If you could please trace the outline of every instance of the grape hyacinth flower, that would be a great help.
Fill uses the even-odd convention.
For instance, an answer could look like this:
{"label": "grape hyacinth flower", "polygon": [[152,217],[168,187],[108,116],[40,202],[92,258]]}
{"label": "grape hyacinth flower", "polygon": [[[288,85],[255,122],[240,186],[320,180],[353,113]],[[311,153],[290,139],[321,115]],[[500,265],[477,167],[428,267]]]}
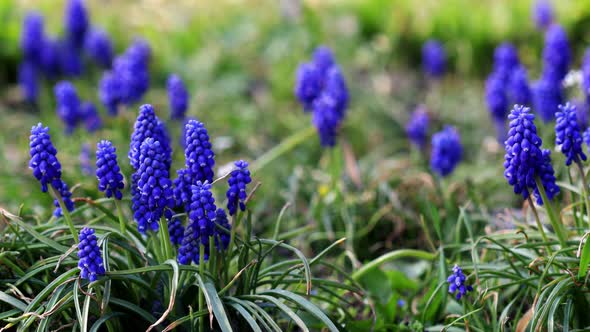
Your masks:
{"label": "grape hyacinth flower", "polygon": [[87,101],[81,104],[80,111],[80,116],[82,119],[88,132],[93,132],[102,128],[102,121],[98,112],[95,106],[92,102]]}
{"label": "grape hyacinth flower", "polygon": [[122,96],[121,94],[122,86],[121,82],[113,72],[105,72],[102,77],[99,84],[99,98],[104,107],[106,108],[109,115],[114,116],[118,115],[118,110],[119,106],[122,102]]}
{"label": "grape hyacinth flower", "polygon": [[312,111],[312,122],[318,131],[321,145],[325,147],[333,147],[336,143],[336,138],[341,124],[344,118],[348,105],[349,97],[344,76],[335,62],[331,51],[326,46],[319,46],[314,53],[312,62],[302,64],[297,68],[294,94],[301,103],[305,112]]}
{"label": "grape hyacinth flower", "polygon": [[532,17],[535,24],[538,29],[545,29],[549,27],[553,23],[554,17],[554,13],[550,1],[546,0],[537,0],[534,5],[532,9]]}
{"label": "grape hyacinth flower", "polygon": [[43,16],[36,12],[30,12],[26,14],[23,22],[23,26],[20,39],[20,46],[26,61],[35,65],[39,65],[42,51],[42,42],[44,39],[44,23]]}
{"label": "grape hyacinth flower", "polygon": [[590,128],[587,128],[583,133],[583,140],[584,142],[588,147],[590,150]]}
{"label": "grape hyacinth flower", "polygon": [[[508,117],[510,123],[510,127],[505,145],[506,152],[504,165],[505,169],[504,175],[510,185],[514,187],[514,193],[522,195],[525,200],[530,196],[530,188],[538,193],[537,185],[535,181],[535,177],[539,177],[550,200],[559,192],[559,188],[555,185],[555,179],[550,161],[550,154],[549,150],[541,150],[542,141],[538,135],[534,121],[535,116],[529,112],[529,108],[519,105],[515,105]],[[538,198],[537,203],[543,204],[542,200]]]}
{"label": "grape hyacinth flower", "polygon": [[228,182],[229,187],[226,196],[228,200],[227,207],[230,215],[233,216],[237,211],[238,206],[241,211],[245,211],[245,201],[247,197],[246,187],[251,181],[250,172],[248,169],[248,162],[241,160],[239,160],[234,163],[235,167],[231,172]]}
{"label": "grape hyacinth flower", "polygon": [[134,130],[131,136],[130,148],[128,156],[132,167],[136,170],[139,168],[139,164],[140,148],[144,140],[148,138],[153,138],[161,143],[162,137],[160,121],[156,115],[153,106],[149,104],[145,104],[139,107],[139,114],[134,125]]}
{"label": "grape hyacinth flower", "polygon": [[18,82],[21,90],[23,94],[25,100],[32,103],[36,103],[38,98],[39,89],[38,82],[38,75],[37,71],[35,67],[31,62],[25,61],[19,65],[18,78]]}
{"label": "grape hyacinth flower", "polygon": [[550,26],[545,35],[545,45],[543,51],[543,77],[560,82],[561,82],[568,72],[571,59],[571,52],[566,31],[559,25],[555,24]]}
{"label": "grape hyacinth flower", "polygon": [[84,48],[86,53],[99,65],[104,68],[110,68],[112,64],[113,58],[113,48],[112,43],[108,35],[104,30],[95,28],[90,30],[86,37],[84,44]]}
{"label": "grape hyacinth flower", "polygon": [[168,230],[171,243],[175,245],[179,245],[183,242],[182,241],[184,234],[185,229],[183,225],[182,224],[181,219],[177,217],[173,217],[168,223]]}
{"label": "grape hyacinth flower", "polygon": [[294,90],[295,95],[302,104],[305,112],[308,112],[312,110],[313,101],[316,99],[322,88],[322,77],[316,65],[312,63],[302,63],[297,69],[296,73],[295,92]]}
{"label": "grape hyacinth flower", "polygon": [[81,171],[83,175],[90,175],[94,173],[94,167],[93,169],[90,153],[90,145],[88,144],[83,144],[80,152],[79,159]]}
{"label": "grape hyacinth flower", "polygon": [[177,74],[173,74],[169,76],[167,83],[167,90],[169,99],[170,109],[170,115],[172,119],[177,120],[184,120],[188,106],[188,102],[189,96],[183,81]]}
{"label": "grape hyacinth flower", "polygon": [[169,221],[172,216],[171,210],[175,205],[172,185],[165,159],[165,152],[160,142],[151,137],[147,137],[140,146],[139,167],[136,173],[137,197],[133,197],[138,201],[133,203],[134,209],[134,216],[138,224],[138,231],[143,234],[149,229],[157,231],[159,227],[158,222],[163,216]]}
{"label": "grape hyacinth flower", "polygon": [[577,120],[580,127],[580,128],[584,128],[588,127],[589,121],[588,115],[589,109],[589,105],[585,102],[583,100],[577,99],[572,102],[576,109]]}
{"label": "grape hyacinth flower", "polygon": [[573,162],[580,163],[578,162],[586,160],[586,156],[583,151],[582,144],[583,143],[580,126],[578,125],[576,107],[569,103],[564,104],[566,105],[560,105],[559,110],[556,114],[556,144],[560,149],[562,153],[566,156],[566,165],[569,166]]}
{"label": "grape hyacinth flower", "polygon": [[429,40],[422,46],[422,66],[425,73],[429,76],[433,78],[439,78],[443,76],[446,70],[446,54],[443,45],[439,41],[435,40]]}
{"label": "grape hyacinth flower", "polygon": [[60,51],[59,56],[60,66],[60,70],[65,76],[76,77],[80,76],[83,71],[83,64],[81,55],[78,49],[68,41],[60,41]]}
{"label": "grape hyacinth flower", "polygon": [[211,148],[212,148],[207,130],[202,123],[196,120],[191,120],[186,125],[186,135],[185,139],[187,143],[185,150],[185,165],[191,179],[190,184],[194,184],[198,181],[205,182],[205,181],[212,182],[213,180],[214,173],[213,169],[215,164],[215,155]]}
{"label": "grape hyacinth flower", "polygon": [[87,11],[83,0],[68,0],[65,10],[65,28],[68,42],[77,49],[80,49],[83,45],[89,25],[89,20]]}
{"label": "grape hyacinth flower", "polygon": [[189,205],[192,194],[191,189],[191,178],[189,172],[184,168],[177,170],[177,178],[174,179],[174,194],[176,202],[176,207],[185,207],[185,210],[188,210]]}
{"label": "grape hyacinth flower", "polygon": [[64,81],[57,83],[54,89],[57,105],[57,114],[64,123],[66,127],[66,133],[71,133],[79,121],[80,119],[80,101],[73,85],[67,81]]}
{"label": "grape hyacinth flower", "polygon": [[533,85],[533,104],[536,111],[544,122],[549,122],[555,118],[555,114],[558,110],[558,106],[563,103],[563,90],[560,82],[545,78],[542,78]]}
{"label": "grape hyacinth flower", "polygon": [[84,279],[87,279],[92,282],[96,281],[99,276],[103,276],[105,274],[105,270],[100,249],[98,245],[94,229],[86,227],[80,231],[80,241],[78,245],[78,255],[79,259],[78,266],[81,272],[80,276]]}
{"label": "grape hyacinth flower", "polygon": [[[216,211],[215,200],[210,190],[212,186],[208,183],[203,183],[199,181],[191,187],[192,194],[190,206],[188,213],[189,217],[189,223],[185,230],[181,245],[178,251],[178,261],[182,264],[187,265],[194,261],[198,265],[201,253],[204,260],[208,260],[209,254],[209,236],[213,236],[215,227],[213,221],[216,217]],[[204,246],[204,252],[200,253],[200,245]]]}
{"label": "grape hyacinth flower", "polygon": [[411,143],[412,143],[421,149],[424,149],[426,142],[428,131],[429,122],[429,118],[428,114],[426,110],[422,105],[413,112],[410,118],[405,127],[406,133]]}
{"label": "grape hyacinth flower", "polygon": [[40,181],[42,191],[47,193],[48,185],[61,186],[61,165],[56,157],[57,151],[51,141],[48,127],[43,127],[41,123],[36,124],[38,125],[32,127],[30,138],[30,157],[29,168],[31,168],[35,177]]}
{"label": "grape hyacinth flower", "polygon": [[472,286],[466,284],[466,277],[461,268],[457,264],[453,268],[453,273],[448,277],[447,281],[449,284],[448,290],[451,295],[456,293],[456,299],[459,300],[469,292],[473,290]]}
{"label": "grape hyacinth flower", "polygon": [[62,51],[61,48],[61,44],[59,40],[48,37],[43,39],[42,46],[42,52],[40,56],[40,67],[44,75],[49,79],[54,79],[60,75],[62,71],[61,58]]}
{"label": "grape hyacinth flower", "polygon": [[[508,94],[512,104],[527,105],[531,105],[532,97],[531,89],[530,89],[528,81],[526,69],[522,65],[513,70],[508,83]],[[508,113],[508,108],[505,112]]]}
{"label": "grape hyacinth flower", "polygon": [[[72,194],[67,185],[62,179],[54,187],[56,191],[60,196],[68,212],[71,212],[75,209],[74,204],[71,198]],[[63,214],[61,206],[57,197],[54,201],[54,205],[56,209],[54,210],[53,215],[56,217],[61,217]]]}
{"label": "grape hyacinth flower", "polygon": [[507,114],[508,110],[508,100],[505,87],[503,78],[498,73],[494,72],[486,79],[485,90],[485,94],[487,106],[491,116],[494,121],[503,123]]}
{"label": "grape hyacinth flower", "polygon": [[122,193],[121,191],[124,187],[123,179],[117,159],[116,149],[110,141],[106,140],[102,140],[97,144],[96,157],[96,174],[98,181],[98,187],[99,191],[104,192],[107,198],[114,197],[118,200],[122,200]]}
{"label": "grape hyacinth flower", "polygon": [[446,126],[443,130],[433,135],[432,140],[431,160],[430,163],[432,170],[442,177],[449,175],[455,168],[462,158],[463,150],[459,134],[455,128],[451,126]]}
{"label": "grape hyacinth flower", "polygon": [[227,230],[227,232],[215,226],[215,245],[219,251],[227,249],[228,246],[231,239],[230,230],[231,232],[231,226],[228,220],[227,216],[225,212],[222,208],[217,208],[216,213],[215,224]]}
{"label": "grape hyacinth flower", "polygon": [[498,75],[504,80],[508,80],[512,71],[518,67],[520,62],[516,48],[511,43],[505,42],[496,47],[494,54],[494,72]]}

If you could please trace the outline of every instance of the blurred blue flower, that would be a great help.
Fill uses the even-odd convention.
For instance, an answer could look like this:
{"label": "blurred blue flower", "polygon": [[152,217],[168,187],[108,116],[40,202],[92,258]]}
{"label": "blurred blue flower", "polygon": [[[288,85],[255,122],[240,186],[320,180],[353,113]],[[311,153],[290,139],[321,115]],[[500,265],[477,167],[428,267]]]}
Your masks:
{"label": "blurred blue flower", "polygon": [[443,44],[438,41],[431,39],[424,44],[422,48],[422,66],[425,73],[429,76],[433,78],[438,78],[442,77],[445,73],[446,69],[446,55]]}
{"label": "blurred blue flower", "polygon": [[313,102],[321,92],[322,88],[322,77],[316,65],[312,63],[301,63],[297,69],[295,87],[295,95],[301,103],[305,112],[311,111],[312,109]]}
{"label": "blurred blue flower", "polygon": [[66,4],[65,11],[64,26],[65,24],[66,35],[69,42],[72,46],[78,50],[82,48],[89,25],[89,20],[87,11],[83,0],[69,0]]}
{"label": "blurred blue flower", "polygon": [[533,91],[533,104],[536,111],[544,122],[549,122],[555,118],[555,114],[558,110],[558,106],[563,103],[563,89],[560,82],[546,78],[542,78],[533,85],[532,93]]}
{"label": "blurred blue flower", "polygon": [[18,80],[19,86],[26,101],[33,103],[36,103],[38,98],[39,89],[38,74],[34,64],[26,61],[19,65],[18,76]]}
{"label": "blurred blue flower", "polygon": [[43,16],[37,12],[28,12],[25,16],[20,38],[20,46],[26,61],[35,65],[39,65],[41,56],[44,37],[44,23]]}
{"label": "blurred blue flower", "polygon": [[80,107],[80,116],[83,121],[88,132],[93,132],[102,128],[102,121],[98,112],[95,106],[92,102],[87,101],[82,103]]}
{"label": "blurred blue flower", "polygon": [[106,108],[109,115],[113,116],[117,115],[119,106],[122,102],[122,86],[121,82],[116,75],[112,72],[105,72],[102,77],[99,84],[99,98],[104,107]]}
{"label": "blurred blue flower", "polygon": [[94,169],[92,163],[90,153],[90,145],[86,143],[82,145],[79,157],[80,166],[82,174],[85,175],[90,175],[94,173]]}
{"label": "blurred blue flower", "polygon": [[517,49],[510,42],[505,42],[496,47],[494,54],[494,65],[493,69],[496,74],[500,76],[502,80],[508,80],[513,70],[517,68],[520,62]]}
{"label": "blurred blue flower", "polygon": [[42,43],[42,50],[40,58],[40,67],[45,77],[51,80],[56,78],[62,73],[61,62],[61,44],[59,40],[49,37],[45,37]]}
{"label": "blurred blue flower", "polygon": [[498,72],[494,72],[486,79],[485,90],[485,96],[487,105],[491,116],[494,121],[504,123],[509,109],[509,103],[504,79]]}
{"label": "blurred blue flower", "polygon": [[462,158],[463,150],[459,134],[455,128],[451,126],[446,126],[443,130],[433,135],[431,145],[432,145],[430,166],[434,172],[443,177],[449,175],[455,168]]}
{"label": "blurred blue flower", "polygon": [[104,68],[109,68],[112,66],[113,56],[113,49],[112,42],[108,35],[104,30],[96,28],[92,28],[89,32],[86,37],[84,44],[84,48],[86,53],[100,66]]}
{"label": "blurred blue flower", "polygon": [[[508,93],[511,104],[527,105],[531,105],[532,97],[531,89],[530,89],[528,81],[526,69],[522,66],[519,66],[512,71],[508,85]],[[505,113],[508,114],[508,108]]]}
{"label": "blurred blue flower", "polygon": [[177,74],[173,74],[169,76],[167,83],[167,89],[170,107],[170,114],[172,119],[178,120],[182,120],[185,118],[186,112],[188,108],[189,97],[188,92],[181,78]]}
{"label": "blurred blue flower", "polygon": [[566,31],[560,26],[560,25],[552,24],[545,33],[545,45],[543,51],[543,77],[546,79],[553,80],[557,82],[561,82],[568,72],[571,59],[571,51]]}
{"label": "blurred blue flower", "polygon": [[541,29],[545,29],[549,27],[553,23],[554,17],[554,13],[553,8],[549,0],[537,0],[534,5],[532,9],[532,17],[535,24],[537,28]]}
{"label": "blurred blue flower", "polygon": [[68,81],[62,81],[57,83],[54,89],[57,106],[57,114],[66,127],[66,133],[70,134],[81,119],[80,101],[74,86]]}
{"label": "blurred blue flower", "polygon": [[222,230],[217,227],[215,229],[215,244],[218,250],[225,250],[228,246],[231,239],[230,230],[231,232],[231,226],[228,220],[225,211],[221,208],[217,208],[216,213],[215,224],[223,228],[228,231],[226,232]]}
{"label": "blurred blue flower", "polygon": [[429,117],[427,111],[423,106],[419,107],[412,113],[410,118],[405,127],[406,134],[411,142],[421,149],[425,147],[427,138],[429,123]]}
{"label": "blurred blue flower", "polygon": [[63,75],[71,77],[77,77],[81,75],[83,71],[83,65],[81,55],[78,49],[77,49],[68,41],[60,41],[60,70]]}

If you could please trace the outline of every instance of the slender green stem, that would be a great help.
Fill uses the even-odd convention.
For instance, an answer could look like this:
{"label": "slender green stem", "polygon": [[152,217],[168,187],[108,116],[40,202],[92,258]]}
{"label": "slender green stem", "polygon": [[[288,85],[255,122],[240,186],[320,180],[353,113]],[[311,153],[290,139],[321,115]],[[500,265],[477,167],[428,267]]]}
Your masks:
{"label": "slender green stem", "polygon": [[77,243],[79,242],[79,238],[78,233],[75,228],[71,218],[71,216],[61,196],[57,190],[52,185],[49,187],[53,196],[57,199],[63,214],[64,218],[66,221],[71,232],[75,242]]}
{"label": "slender green stem", "polygon": [[567,244],[566,239],[562,225],[561,219],[556,215],[551,202],[548,198],[545,191],[544,187],[540,179],[537,176],[535,179],[537,186],[549,218],[562,248],[566,248]]}
{"label": "slender green stem", "polygon": [[293,149],[298,145],[305,141],[315,133],[315,129],[312,125],[283,140],[281,143],[265,153],[252,163],[250,169],[253,174],[259,171],[276,159]]}
{"label": "slender green stem", "polygon": [[533,201],[530,195],[527,199],[535,217],[536,223],[542,238],[545,243],[547,243],[547,250],[549,254],[552,254],[552,250],[545,232],[541,221]]}
{"label": "slender green stem", "polygon": [[124,215],[122,209],[121,204],[119,200],[115,199],[114,202],[117,210],[120,228],[122,235],[125,236],[126,232],[126,225]]}
{"label": "slender green stem", "polygon": [[172,249],[167,222],[166,218],[163,215],[160,220],[160,241],[162,244],[163,255],[164,261],[168,259],[172,259],[174,256]]}
{"label": "slender green stem", "polygon": [[234,243],[237,230],[239,222],[238,223],[239,219],[237,218],[237,214],[235,214],[235,215],[231,217],[231,222],[230,241],[227,249],[227,253],[231,253],[232,248]]}
{"label": "slender green stem", "polygon": [[353,280],[357,281],[368,272],[372,269],[377,267],[386,262],[408,257],[426,260],[432,260],[436,258],[437,254],[419,250],[411,249],[400,249],[383,255],[377,258],[366,264],[351,275]]}
{"label": "slender green stem", "polygon": [[[201,278],[204,278],[205,274],[204,251],[205,253],[204,247],[205,246],[201,243],[199,247],[199,271]],[[198,300],[198,309],[200,313],[204,308],[204,289],[200,289]],[[204,326],[205,328],[205,318],[204,316],[199,318],[199,332],[203,332],[205,331]]]}
{"label": "slender green stem", "polygon": [[[578,213],[578,209],[576,205],[577,204],[572,204],[572,208],[576,225],[577,231],[578,229],[578,234],[582,235],[583,224],[582,226],[583,221],[579,219],[584,217],[584,208],[580,206],[580,213]],[[567,171],[568,178],[571,185],[574,186],[574,183],[571,175],[570,168],[568,168]],[[572,202],[576,202],[578,197],[577,196],[574,192],[570,192]]]}
{"label": "slender green stem", "polygon": [[590,227],[590,199],[588,193],[586,178],[582,163],[581,163],[579,159],[575,161],[579,169],[582,180],[582,192],[586,207],[586,214],[588,221]]}

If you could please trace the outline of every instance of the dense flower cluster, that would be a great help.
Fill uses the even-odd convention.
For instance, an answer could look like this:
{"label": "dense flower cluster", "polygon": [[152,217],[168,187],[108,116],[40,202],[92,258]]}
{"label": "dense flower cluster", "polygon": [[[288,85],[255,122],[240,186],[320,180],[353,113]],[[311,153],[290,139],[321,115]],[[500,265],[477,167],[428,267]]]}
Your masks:
{"label": "dense flower cluster", "polygon": [[494,121],[504,123],[509,103],[505,83],[505,81],[501,75],[497,73],[493,73],[486,79],[485,90],[485,96],[489,111]]}
{"label": "dense flower cluster", "polygon": [[188,101],[189,97],[188,92],[182,80],[177,74],[173,74],[169,76],[167,83],[167,89],[170,107],[170,115],[172,119],[179,120],[184,120],[188,106]]}
{"label": "dense flower cluster", "polygon": [[432,170],[442,177],[449,175],[455,168],[462,158],[463,150],[459,134],[455,128],[451,126],[446,126],[443,130],[433,135],[431,144],[432,146],[430,163]]}
{"label": "dense flower cluster", "polygon": [[583,141],[580,127],[578,123],[577,116],[576,107],[567,102],[565,105],[560,105],[559,110],[556,114],[556,145],[560,147],[561,151],[566,157],[566,165],[570,166],[572,162],[578,162],[582,160],[586,161],[586,156],[583,151],[582,146]]}
{"label": "dense flower cluster", "polygon": [[234,162],[235,167],[228,180],[229,187],[226,196],[228,201],[227,206],[230,215],[234,215],[237,211],[238,205],[241,211],[245,211],[245,201],[247,197],[246,187],[251,181],[250,172],[248,169],[248,162],[241,160]]}
{"label": "dense flower cluster", "polygon": [[528,80],[526,68],[519,66],[513,70],[508,83],[508,96],[512,104],[527,105],[531,105],[532,95]]}
{"label": "dense flower cluster", "polygon": [[64,123],[66,127],[66,133],[71,133],[74,129],[80,119],[80,100],[74,86],[68,80],[57,83],[54,89],[57,106],[57,114]]}
{"label": "dense flower cluster", "polygon": [[185,149],[185,164],[190,180],[190,184],[194,184],[198,181],[205,182],[205,181],[212,182],[213,180],[214,173],[213,169],[215,164],[215,155],[212,150],[212,146],[209,140],[209,136],[204,124],[196,120],[191,120],[186,124],[185,135],[186,146]]}
{"label": "dense flower cluster", "polygon": [[[189,217],[189,223],[185,230],[181,245],[178,252],[178,261],[182,264],[189,264],[194,261],[197,265],[199,262],[200,254],[204,254],[203,259],[207,261],[209,254],[209,237],[214,235],[215,226],[214,221],[216,217],[216,211],[215,200],[210,190],[212,186],[208,183],[203,183],[199,181],[191,187],[192,197],[188,213]],[[200,245],[204,246],[204,253],[200,253]]]}
{"label": "dense flower cluster", "polygon": [[182,169],[177,170],[177,176],[174,180],[174,194],[176,202],[176,207],[185,207],[188,211],[188,207],[192,195],[191,188],[191,180],[190,173],[184,168],[180,168]]}
{"label": "dense flower cluster", "polygon": [[105,192],[106,197],[114,197],[119,200],[122,199],[122,193],[121,191],[124,187],[123,178],[117,160],[116,149],[110,141],[102,140],[97,144],[96,157],[96,175],[99,182],[98,187],[100,191]]}
{"label": "dense flower cluster", "polygon": [[20,45],[26,62],[33,64],[39,63],[42,51],[42,41],[44,37],[44,21],[42,16],[36,12],[29,12],[25,17],[23,23],[23,28],[20,40]]}
{"label": "dense flower cluster", "polygon": [[429,40],[423,45],[422,50],[422,66],[425,73],[429,76],[435,78],[439,78],[443,76],[446,70],[446,54],[443,45],[439,41],[435,40]]}
{"label": "dense flower cluster", "polygon": [[80,231],[80,241],[78,245],[78,255],[79,259],[78,266],[81,272],[80,276],[84,279],[87,279],[92,282],[97,280],[98,277],[105,274],[105,270],[100,249],[98,245],[94,229],[86,227]]}
{"label": "dense flower cluster", "polygon": [[[134,125],[134,130],[131,136],[130,148],[128,155],[131,165],[136,171],[139,167],[139,158],[141,143],[147,138],[153,138],[162,144],[168,142],[164,142],[167,138],[166,134],[162,132],[163,127],[160,121],[156,115],[153,106],[149,104],[145,104],[139,107],[139,114]],[[164,149],[169,150],[169,146]]]}
{"label": "dense flower cluster", "polygon": [[501,75],[504,80],[508,79],[509,76],[512,72],[520,63],[517,50],[511,43],[505,42],[496,47],[494,54],[494,64],[493,69],[495,73]]}
{"label": "dense flower cluster", "polygon": [[141,144],[139,158],[139,167],[137,170],[135,199],[134,206],[134,216],[138,224],[138,229],[141,233],[145,233],[149,229],[157,231],[159,227],[158,222],[162,216],[169,220],[172,216],[171,209],[175,206],[172,184],[170,178],[164,149],[160,142],[151,137],[147,137]]}
{"label": "dense flower cluster", "polygon": [[449,284],[448,292],[452,294],[458,293],[456,295],[456,299],[459,300],[469,292],[473,290],[472,286],[466,284],[466,277],[461,268],[457,264],[453,268],[453,273],[448,277],[447,281]]}
{"label": "dense flower cluster", "polygon": [[175,245],[181,245],[185,230],[180,218],[176,217],[173,217],[168,223],[167,225],[170,239],[171,243]]}
{"label": "dense flower cluster", "polygon": [[99,95],[102,103],[111,115],[117,115],[118,105],[123,104],[130,105],[140,100],[147,91],[149,87],[149,69],[150,49],[146,42],[142,40],[135,40],[122,55],[116,57],[114,61],[112,70],[104,73],[99,86]]}
{"label": "dense flower cluster", "polygon": [[[68,185],[61,179],[59,182],[53,185],[55,189],[56,193],[58,193],[62,199],[66,209],[70,212],[74,210],[74,204],[71,198],[72,194],[69,189]],[[55,209],[53,213],[54,216],[58,217],[62,216],[62,209],[58,199],[56,198],[54,202]]]}
{"label": "dense flower cluster", "polygon": [[427,111],[423,106],[419,107],[412,113],[410,118],[405,127],[406,134],[411,142],[421,149],[425,147],[428,131],[429,121],[429,117]]}
{"label": "dense flower cluster", "polygon": [[47,78],[52,80],[56,78],[61,74],[62,70],[62,42],[57,39],[50,37],[46,37],[41,41],[43,52],[41,53],[40,64],[40,68],[43,73]]}
{"label": "dense flower cluster", "polygon": [[59,185],[61,182],[61,165],[56,157],[57,151],[51,141],[48,127],[43,127],[41,123],[31,128],[30,143],[30,158],[29,166],[32,170],[35,177],[40,181],[42,191],[47,193],[48,185]]}
{"label": "dense flower cluster", "polygon": [[[550,200],[551,198],[559,192],[559,188],[555,184],[555,179],[553,175],[553,169],[550,162],[550,154],[549,150],[541,150],[542,140],[538,137],[534,120],[535,116],[529,112],[529,108],[520,105],[516,105],[509,115],[510,127],[505,145],[506,152],[504,165],[505,169],[504,175],[510,185],[513,185],[515,194],[521,194],[525,199],[529,197],[530,189],[534,189],[536,193],[538,192],[535,177],[540,178]],[[542,200],[537,196],[538,203],[542,205]]]}
{"label": "dense flower cluster", "polygon": [[112,64],[113,60],[113,49],[112,42],[109,37],[107,33],[101,29],[95,28],[90,30],[86,37],[84,45],[85,52],[98,64],[104,68],[110,68]]}
{"label": "dense flower cluster", "polygon": [[335,62],[331,52],[327,47],[321,46],[315,50],[312,62],[301,64],[297,70],[296,76],[295,95],[301,103],[305,111],[312,111],[312,121],[317,129],[320,139],[321,146],[330,147],[335,146],[337,133],[344,118],[349,98],[344,76]]}
{"label": "dense flower cluster", "polygon": [[537,0],[532,10],[532,17],[535,24],[539,29],[545,29],[551,25],[553,21],[554,17],[553,8],[548,0]]}

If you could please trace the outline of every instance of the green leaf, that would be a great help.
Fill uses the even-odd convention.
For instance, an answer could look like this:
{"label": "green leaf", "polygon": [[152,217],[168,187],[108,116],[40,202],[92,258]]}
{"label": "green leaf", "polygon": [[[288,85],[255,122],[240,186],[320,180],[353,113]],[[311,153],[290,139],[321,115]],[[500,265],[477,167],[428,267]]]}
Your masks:
{"label": "green leaf", "polygon": [[429,260],[433,260],[438,255],[428,252],[419,250],[409,249],[402,249],[400,250],[392,251],[377,258],[366,264],[351,275],[354,280],[359,280],[362,276],[372,269],[376,268],[386,262],[402,258],[406,258],[410,257],[420,259]]}
{"label": "green leaf", "polygon": [[9,304],[15,308],[20,310],[21,311],[26,312],[27,306],[26,304],[15,298],[1,291],[0,292],[0,301],[4,302]]}
{"label": "green leaf", "polygon": [[279,300],[271,296],[265,295],[252,295],[250,296],[243,296],[243,298],[249,298],[268,301],[274,304],[296,323],[304,332],[309,332],[309,330],[301,318],[290,308]]}
{"label": "green leaf", "polygon": [[170,265],[173,270],[173,274],[172,281],[170,289],[169,302],[168,308],[166,310],[159,319],[150,326],[147,331],[151,330],[164,321],[168,315],[172,310],[175,302],[176,292],[178,287],[179,275],[179,269],[178,262],[172,259],[168,259],[163,263]]}
{"label": "green leaf", "polygon": [[124,314],[119,312],[110,312],[102,316],[97,320],[96,321],[90,329],[89,332],[98,332],[101,326],[106,322],[112,318],[120,316],[124,316]]}
{"label": "green leaf", "polygon": [[254,318],[244,307],[237,303],[235,302],[229,301],[228,305],[234,308],[246,321],[252,329],[253,332],[262,332],[262,331]]}
{"label": "green leaf", "polygon": [[265,294],[270,294],[282,297],[287,299],[295,303],[309,312],[319,319],[327,326],[329,330],[334,332],[338,332],[337,328],[331,320],[316,306],[303,297],[286,290],[278,289],[271,289],[262,293]]}
{"label": "green leaf", "polygon": [[380,304],[384,304],[388,303],[393,293],[390,281],[386,273],[379,269],[372,269],[360,277],[359,281],[364,287],[364,289],[368,291],[372,298],[376,299]]}
{"label": "green leaf", "polygon": [[231,332],[233,331],[222,302],[217,292],[213,283],[209,281],[205,282],[203,280],[199,274],[195,274],[200,287],[205,297],[210,314],[210,325],[212,329],[213,317],[210,313],[213,313],[222,331],[227,332]]}
{"label": "green leaf", "polygon": [[590,261],[590,238],[588,237],[587,237],[583,247],[582,253],[580,259],[579,267],[578,276],[579,279],[583,279],[586,275]]}
{"label": "green leaf", "polygon": [[112,296],[110,302],[115,305],[122,307],[129,310],[131,312],[137,314],[149,323],[155,322],[155,318],[150,313],[136,305],[130,302],[120,299],[113,297]]}

